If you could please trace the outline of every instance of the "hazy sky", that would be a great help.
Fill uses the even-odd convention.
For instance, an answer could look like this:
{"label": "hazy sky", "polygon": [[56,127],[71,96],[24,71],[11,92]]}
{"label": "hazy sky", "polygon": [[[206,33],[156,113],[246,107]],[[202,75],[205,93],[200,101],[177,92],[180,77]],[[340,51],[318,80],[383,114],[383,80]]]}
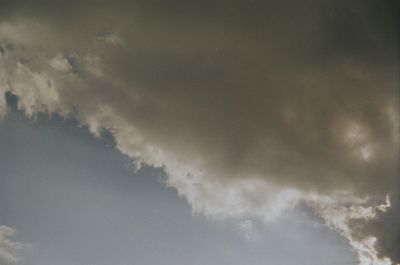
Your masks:
{"label": "hazy sky", "polygon": [[[397,265],[400,261],[400,219],[399,149],[400,145],[399,76],[399,1],[354,0],[256,1],[240,0],[194,1],[117,1],[34,1],[0,1],[0,115],[2,122],[2,204],[0,227],[0,262],[14,265],[20,263],[20,256],[28,255],[27,262],[43,258],[63,256],[67,259],[80,259],[87,263],[112,264],[111,258],[129,260],[134,256],[142,263],[220,263],[257,264],[271,260],[275,264],[289,264],[305,259],[305,264],[321,264],[321,257],[339,257],[361,265]],[[99,254],[107,257],[88,260]],[[328,233],[328,227],[338,234]]]}

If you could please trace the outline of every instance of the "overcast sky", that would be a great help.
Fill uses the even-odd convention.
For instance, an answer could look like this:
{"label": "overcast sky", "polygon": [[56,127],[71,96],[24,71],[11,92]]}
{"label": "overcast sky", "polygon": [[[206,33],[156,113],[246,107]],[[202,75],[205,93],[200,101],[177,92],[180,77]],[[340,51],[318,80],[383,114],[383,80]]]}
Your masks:
{"label": "overcast sky", "polygon": [[109,264],[132,262],[143,264],[210,264],[296,264],[301,260],[305,264],[323,264],[396,265],[400,262],[400,218],[399,151],[400,142],[399,81],[399,1],[386,0],[226,1],[119,1],[69,1],[61,3],[50,1],[0,1],[0,79],[1,155],[0,264]]}

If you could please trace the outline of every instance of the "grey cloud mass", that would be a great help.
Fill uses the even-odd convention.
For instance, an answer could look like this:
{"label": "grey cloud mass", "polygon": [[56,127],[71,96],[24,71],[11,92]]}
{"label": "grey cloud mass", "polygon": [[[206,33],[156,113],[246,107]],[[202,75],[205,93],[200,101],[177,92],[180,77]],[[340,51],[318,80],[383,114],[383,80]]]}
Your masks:
{"label": "grey cloud mass", "polygon": [[[395,1],[174,1],[170,2],[152,1],[80,3],[71,1],[60,5],[51,2],[23,3],[1,2],[0,21],[0,93],[12,93],[18,97],[18,108],[33,118],[39,111],[75,117],[97,135],[106,129],[114,135],[119,150],[131,157],[139,167],[142,163],[163,168],[170,175],[166,184],[173,187],[189,201],[195,211],[214,217],[241,216],[262,216],[266,221],[278,217],[282,211],[302,200],[307,202],[335,229],[339,230],[358,252],[361,265],[400,264],[398,244],[399,195],[399,87],[398,18],[399,4]],[[6,113],[6,100],[1,98],[0,113]],[[383,207],[388,194],[392,208]],[[376,250],[370,238],[377,240]]]}

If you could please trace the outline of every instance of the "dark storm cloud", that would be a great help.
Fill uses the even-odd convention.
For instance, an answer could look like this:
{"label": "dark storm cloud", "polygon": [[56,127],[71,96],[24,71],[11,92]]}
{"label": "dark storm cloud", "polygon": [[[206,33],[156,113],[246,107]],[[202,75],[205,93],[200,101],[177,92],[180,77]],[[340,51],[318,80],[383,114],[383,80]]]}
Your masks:
{"label": "dark storm cloud", "polygon": [[[145,1],[109,3],[105,1],[81,3],[27,3],[9,2],[2,4],[0,28],[1,51],[0,90],[10,91],[19,97],[19,106],[28,116],[41,111],[58,112],[64,115],[75,115],[96,134],[104,128],[114,134],[119,149],[138,161],[151,165],[164,167],[170,176],[168,184],[175,187],[191,203],[195,210],[213,215],[255,214],[265,216],[277,214],[295,200],[327,196],[335,202],[359,202],[367,196],[375,203],[391,193],[398,177],[398,159],[399,135],[397,1],[268,1],[168,1]],[[394,247],[388,242],[383,253]],[[387,254],[396,262],[400,262],[394,254]],[[4,99],[0,104],[0,111],[5,105]]]}

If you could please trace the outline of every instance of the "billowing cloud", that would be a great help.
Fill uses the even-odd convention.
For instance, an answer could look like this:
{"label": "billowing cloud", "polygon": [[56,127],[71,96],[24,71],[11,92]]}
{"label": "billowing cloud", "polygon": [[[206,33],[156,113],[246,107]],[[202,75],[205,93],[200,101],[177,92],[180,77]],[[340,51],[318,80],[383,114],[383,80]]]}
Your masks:
{"label": "billowing cloud", "polygon": [[[195,211],[216,218],[235,216],[259,216],[268,221],[275,219],[287,208],[303,200],[324,219],[330,227],[339,231],[358,252],[361,265],[395,264],[400,262],[395,242],[398,238],[398,187],[399,122],[397,13],[398,5],[395,1],[378,2],[370,1],[309,1],[294,3],[245,1],[146,3],[138,1],[130,4],[122,2],[109,6],[102,2],[95,6],[68,2],[61,6],[49,2],[43,6],[16,3],[4,4],[0,24],[0,92],[18,96],[18,108],[31,117],[40,112],[57,113],[64,116],[74,116],[97,136],[105,129],[114,135],[118,149],[132,158],[138,167],[141,163],[164,168],[169,177],[166,182],[188,200]],[[6,99],[0,98],[0,113],[6,112]],[[377,220],[390,224],[385,232]],[[391,209],[387,207],[392,197],[394,201]],[[394,240],[387,238],[397,230]]]}
{"label": "billowing cloud", "polygon": [[23,247],[22,243],[16,242],[13,239],[13,238],[15,234],[15,230],[6,226],[0,226],[0,264],[3,265],[13,265],[18,264],[21,260],[20,253]]}

